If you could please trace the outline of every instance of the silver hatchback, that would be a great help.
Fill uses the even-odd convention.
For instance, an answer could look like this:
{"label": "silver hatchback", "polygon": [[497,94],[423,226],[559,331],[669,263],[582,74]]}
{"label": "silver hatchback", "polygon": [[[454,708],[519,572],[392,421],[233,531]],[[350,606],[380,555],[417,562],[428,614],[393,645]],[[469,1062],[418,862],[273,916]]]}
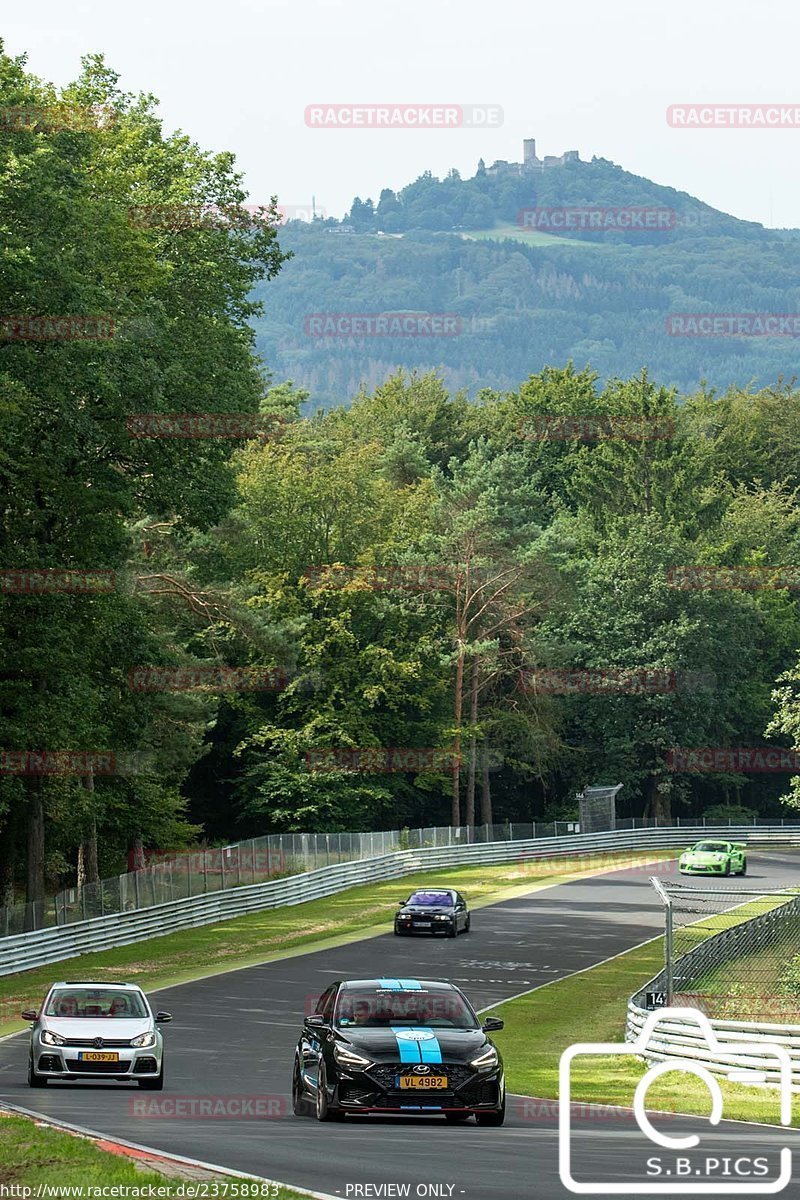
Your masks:
{"label": "silver hatchback", "polygon": [[45,1087],[50,1079],[72,1080],[101,1078],[137,1082],[142,1089],[161,1090],[164,1082],[163,1040],[158,1024],[172,1020],[171,1014],[164,1012],[153,1013],[143,992],[137,985],[122,983],[60,982],[52,985],[40,1011],[24,1010],[21,1017],[32,1022],[28,1076],[30,1087]]}

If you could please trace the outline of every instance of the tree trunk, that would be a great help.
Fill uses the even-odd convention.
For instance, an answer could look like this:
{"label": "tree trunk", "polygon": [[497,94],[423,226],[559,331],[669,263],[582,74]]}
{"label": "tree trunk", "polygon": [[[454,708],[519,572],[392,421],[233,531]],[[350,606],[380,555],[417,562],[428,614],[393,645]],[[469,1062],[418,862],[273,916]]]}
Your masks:
{"label": "tree trunk", "polygon": [[85,882],[91,884],[99,881],[96,816],[94,809],[94,778],[92,772],[82,778],[82,782],[85,789],[91,793],[91,812],[88,836],[84,840],[83,851],[85,874]]}
{"label": "tree trunk", "polygon": [[36,929],[42,917],[45,894],[44,866],[45,846],[43,791],[43,781],[41,776],[32,776],[27,781],[28,798],[27,819],[27,877],[26,900],[30,907],[26,916],[26,929]]}
{"label": "tree trunk", "polygon": [[86,845],[85,841],[81,841],[78,846],[77,856],[76,877],[76,885],[78,889],[82,888],[86,882],[86,857],[85,853]]}
{"label": "tree trunk", "polygon": [[491,797],[489,763],[488,748],[485,742],[482,746],[482,768],[481,779],[482,783],[481,792],[481,823],[490,827],[493,823],[492,801]]}
{"label": "tree trunk", "polygon": [[15,873],[19,828],[19,809],[13,802],[11,809],[7,816],[5,827],[0,836],[0,906],[12,906],[15,901]]}
{"label": "tree trunk", "polygon": [[460,801],[460,782],[461,724],[463,696],[464,662],[465,658],[463,644],[460,644],[457,660],[454,701],[454,719],[455,727],[453,769],[453,787],[451,817],[451,823],[453,827],[459,827],[461,822]]}
{"label": "tree trunk", "polygon": [[656,825],[668,825],[672,823],[671,802],[670,794],[657,790],[657,777],[653,775],[648,782],[648,805],[656,821]]}
{"label": "tree trunk", "polygon": [[465,822],[471,831],[475,823],[476,748],[476,728],[478,712],[478,676],[479,672],[477,660],[473,660],[470,676],[470,728],[468,773],[465,808]]}
{"label": "tree trunk", "polygon": [[146,865],[142,837],[138,833],[132,840],[128,852],[128,868],[129,872],[139,871],[145,869]]}

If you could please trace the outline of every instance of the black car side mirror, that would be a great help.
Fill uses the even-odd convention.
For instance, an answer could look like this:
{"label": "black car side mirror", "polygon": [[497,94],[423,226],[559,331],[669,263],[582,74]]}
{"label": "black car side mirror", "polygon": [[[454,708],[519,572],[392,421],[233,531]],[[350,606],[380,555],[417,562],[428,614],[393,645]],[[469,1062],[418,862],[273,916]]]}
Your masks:
{"label": "black car side mirror", "polygon": [[37,1020],[38,1014],[35,1010],[30,1009],[26,1009],[21,1012],[21,1016],[23,1020],[28,1021],[34,1022]]}
{"label": "black car side mirror", "polygon": [[397,902],[401,906],[405,906],[407,902],[407,899],[402,899]]}
{"label": "black car side mirror", "polygon": [[164,1023],[168,1022],[172,1020],[172,1014],[167,1012],[162,1011],[158,1011],[155,1018],[156,1023]]}
{"label": "black car side mirror", "polygon": [[305,1018],[305,1025],[312,1028],[324,1028],[327,1024],[326,1018],[320,1014],[311,1014]]}
{"label": "black car side mirror", "polygon": [[504,1028],[504,1020],[493,1017],[487,1017],[484,1021],[481,1028],[483,1032],[497,1031]]}

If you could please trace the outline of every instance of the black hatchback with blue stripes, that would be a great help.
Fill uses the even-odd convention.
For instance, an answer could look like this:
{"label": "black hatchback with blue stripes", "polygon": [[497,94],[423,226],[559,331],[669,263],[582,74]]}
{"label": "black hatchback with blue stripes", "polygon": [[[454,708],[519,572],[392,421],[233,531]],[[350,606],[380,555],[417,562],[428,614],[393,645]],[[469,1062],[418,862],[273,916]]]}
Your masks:
{"label": "black hatchback with blue stripes", "polygon": [[314,1115],[320,1121],[343,1119],[348,1114],[395,1113],[399,1116],[439,1115],[449,1122],[462,1122],[474,1117],[479,1125],[501,1126],[505,1112],[505,1091],[502,1056],[487,1034],[503,1028],[503,1021],[490,1017],[481,1022],[461,990],[448,982],[393,978],[339,981],[329,986],[317,1002],[315,1012],[306,1017],[295,1055],[293,1075],[293,1106],[296,1116]]}

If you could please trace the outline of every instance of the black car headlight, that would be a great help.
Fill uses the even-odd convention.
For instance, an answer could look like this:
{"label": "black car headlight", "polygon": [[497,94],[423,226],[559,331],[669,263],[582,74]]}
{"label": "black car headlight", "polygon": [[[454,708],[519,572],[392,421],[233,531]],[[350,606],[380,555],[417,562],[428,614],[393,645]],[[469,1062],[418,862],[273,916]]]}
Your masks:
{"label": "black car headlight", "polygon": [[434,920],[441,921],[448,921],[452,920],[451,915],[447,914],[437,914],[434,916]]}
{"label": "black car headlight", "polygon": [[476,1058],[470,1061],[470,1066],[480,1069],[492,1068],[498,1065],[499,1059],[498,1053],[495,1047],[490,1045],[486,1047],[482,1053]]}
{"label": "black car headlight", "polygon": [[346,1069],[357,1070],[363,1070],[371,1065],[371,1060],[357,1052],[353,1047],[339,1043],[335,1043],[333,1051],[334,1057],[338,1065]]}
{"label": "black car headlight", "polygon": [[44,1043],[49,1045],[60,1046],[64,1045],[66,1039],[56,1033],[44,1029],[41,1034],[41,1041]]}

